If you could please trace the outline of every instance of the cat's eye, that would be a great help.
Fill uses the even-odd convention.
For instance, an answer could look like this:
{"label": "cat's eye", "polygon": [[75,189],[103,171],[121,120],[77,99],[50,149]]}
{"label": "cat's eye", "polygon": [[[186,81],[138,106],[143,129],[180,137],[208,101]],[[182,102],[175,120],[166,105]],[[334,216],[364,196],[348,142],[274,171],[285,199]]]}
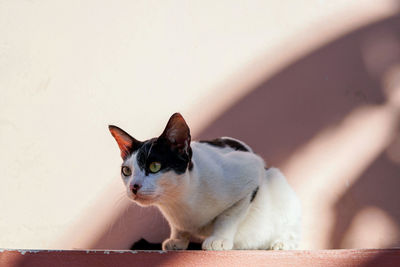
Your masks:
{"label": "cat's eye", "polygon": [[131,169],[129,167],[125,166],[123,166],[121,170],[121,171],[124,176],[130,176],[132,173]]}
{"label": "cat's eye", "polygon": [[152,162],[151,164],[150,162],[149,168],[150,172],[154,173],[158,172],[161,168],[161,164],[158,162]]}

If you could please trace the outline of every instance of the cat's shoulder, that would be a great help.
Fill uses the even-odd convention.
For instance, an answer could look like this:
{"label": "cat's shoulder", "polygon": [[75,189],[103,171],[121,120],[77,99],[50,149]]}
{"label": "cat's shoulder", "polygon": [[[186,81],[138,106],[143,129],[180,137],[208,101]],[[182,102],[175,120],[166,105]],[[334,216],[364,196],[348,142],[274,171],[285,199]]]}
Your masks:
{"label": "cat's shoulder", "polygon": [[253,151],[250,146],[249,146],[245,143],[244,142],[234,138],[230,137],[220,137],[215,139],[209,140],[200,140],[196,142],[200,144],[210,146],[216,148],[233,150],[253,153]]}

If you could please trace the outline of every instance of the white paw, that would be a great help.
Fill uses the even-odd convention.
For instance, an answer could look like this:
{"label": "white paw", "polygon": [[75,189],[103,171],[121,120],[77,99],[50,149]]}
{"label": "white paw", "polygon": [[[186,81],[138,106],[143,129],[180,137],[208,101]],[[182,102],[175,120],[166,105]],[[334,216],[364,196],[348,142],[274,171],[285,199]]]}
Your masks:
{"label": "white paw", "polygon": [[166,239],[162,244],[162,249],[165,250],[183,250],[187,249],[189,242],[188,240],[176,239]]}
{"label": "white paw", "polygon": [[278,241],[273,242],[270,247],[271,250],[287,250],[294,249],[296,248],[296,244],[292,242],[288,241],[285,242],[280,240],[276,240]]}
{"label": "white paw", "polygon": [[202,244],[202,249],[205,250],[231,250],[233,247],[233,242],[230,240],[217,237],[213,236],[211,236],[204,240],[204,241]]}
{"label": "white paw", "polygon": [[270,248],[272,250],[284,250],[285,248],[285,246],[283,242],[277,241],[273,243]]}

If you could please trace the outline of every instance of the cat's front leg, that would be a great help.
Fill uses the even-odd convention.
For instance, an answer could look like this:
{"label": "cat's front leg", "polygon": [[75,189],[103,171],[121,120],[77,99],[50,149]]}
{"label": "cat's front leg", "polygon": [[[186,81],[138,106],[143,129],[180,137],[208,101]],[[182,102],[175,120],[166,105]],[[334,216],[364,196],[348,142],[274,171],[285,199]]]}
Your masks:
{"label": "cat's front leg", "polygon": [[240,200],[217,217],[215,221],[212,235],[205,239],[202,244],[202,250],[229,250],[233,249],[234,243],[234,238],[239,224],[244,218],[246,214],[250,204],[250,199],[251,198],[247,197],[241,200]]}
{"label": "cat's front leg", "polygon": [[186,232],[181,231],[171,226],[171,233],[170,238],[166,239],[162,244],[162,249],[165,250],[186,250],[189,244],[190,235]]}

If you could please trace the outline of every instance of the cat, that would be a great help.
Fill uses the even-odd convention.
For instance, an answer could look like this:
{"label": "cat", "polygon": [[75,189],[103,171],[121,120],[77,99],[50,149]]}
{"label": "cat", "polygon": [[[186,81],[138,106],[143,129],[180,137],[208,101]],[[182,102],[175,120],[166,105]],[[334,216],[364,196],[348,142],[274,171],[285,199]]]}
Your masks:
{"label": "cat", "polygon": [[186,250],[192,237],[202,239],[202,250],[254,249],[272,249],[277,250],[296,249],[300,241],[301,207],[299,200],[278,168],[266,168],[265,162],[245,143],[230,137],[223,137],[208,141],[191,141],[190,130],[181,114],[175,113],[170,118],[162,134],[158,137],[142,142],[137,140],[116,126],[110,125],[109,129],[118,144],[123,161],[121,169],[121,174],[129,198],[141,206],[156,205],[168,222],[171,229],[170,237],[162,243],[162,250]]}

